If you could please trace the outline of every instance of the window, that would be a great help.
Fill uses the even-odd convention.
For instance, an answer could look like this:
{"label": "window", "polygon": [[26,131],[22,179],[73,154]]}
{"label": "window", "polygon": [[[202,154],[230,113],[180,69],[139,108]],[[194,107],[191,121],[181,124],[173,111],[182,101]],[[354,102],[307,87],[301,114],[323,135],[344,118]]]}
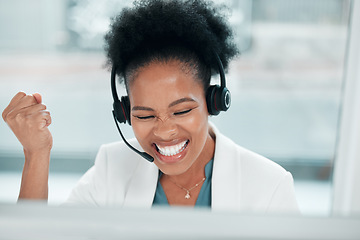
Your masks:
{"label": "window", "polygon": [[[351,2],[347,0],[292,1],[284,0],[229,0],[224,1],[232,11],[230,20],[236,34],[235,38],[241,51],[241,56],[232,62],[227,77],[227,84],[232,94],[232,106],[228,112],[210,119],[224,133],[237,143],[277,162],[293,173],[300,206],[305,214],[329,214],[332,183],[332,169],[335,150],[345,54],[346,50],[348,23]],[[14,0],[2,4],[0,11],[0,24],[2,31],[0,41],[0,74],[1,78],[0,105],[2,111],[17,91],[40,92],[52,114],[53,122],[51,129],[54,139],[54,144],[50,172],[50,203],[58,203],[65,199],[73,184],[92,164],[99,146],[104,143],[120,140],[112,119],[112,100],[110,90],[110,73],[104,68],[103,35],[107,30],[110,16],[114,16],[122,7],[131,5],[131,1],[87,1],[81,0],[34,1],[30,3]],[[3,122],[0,126],[0,179],[11,179],[8,187],[0,197],[0,201],[16,201],[23,161],[21,146]],[[132,137],[131,127],[123,126],[127,138]]]}

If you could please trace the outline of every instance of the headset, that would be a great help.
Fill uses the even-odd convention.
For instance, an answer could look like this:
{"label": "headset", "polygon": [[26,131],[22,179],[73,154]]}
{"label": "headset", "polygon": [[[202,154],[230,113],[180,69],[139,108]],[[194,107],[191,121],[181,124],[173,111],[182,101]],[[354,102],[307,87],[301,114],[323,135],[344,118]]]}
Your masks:
{"label": "headset", "polygon": [[[231,98],[230,91],[226,87],[226,82],[224,70],[223,65],[220,58],[217,53],[214,53],[217,62],[220,78],[221,85],[212,85],[207,89],[206,94],[206,98],[207,108],[210,115],[218,115],[222,111],[226,111],[229,109],[231,102]],[[116,85],[116,66],[113,64],[111,74],[111,89],[114,102],[113,103],[113,112],[112,110],[114,120],[120,135],[123,140],[128,147],[148,161],[153,163],[154,158],[146,152],[141,152],[133,147],[127,142],[120,129],[118,123],[127,123],[131,126],[130,113],[130,101],[128,96],[122,96],[120,101],[117,94]]]}

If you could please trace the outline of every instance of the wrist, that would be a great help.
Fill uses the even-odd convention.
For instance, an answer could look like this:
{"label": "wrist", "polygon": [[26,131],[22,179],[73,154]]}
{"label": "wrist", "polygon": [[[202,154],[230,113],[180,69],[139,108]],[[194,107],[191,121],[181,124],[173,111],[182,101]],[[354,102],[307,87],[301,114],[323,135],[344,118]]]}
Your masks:
{"label": "wrist", "polygon": [[44,161],[49,162],[50,158],[50,155],[51,151],[46,149],[44,149],[33,151],[29,151],[24,148],[23,150],[24,152],[25,159],[25,163],[36,161]]}
{"label": "wrist", "polygon": [[48,195],[48,178],[49,174],[50,154],[50,150],[28,151],[24,148],[25,161],[22,176],[20,191],[19,196],[19,200],[24,199],[47,199]]}

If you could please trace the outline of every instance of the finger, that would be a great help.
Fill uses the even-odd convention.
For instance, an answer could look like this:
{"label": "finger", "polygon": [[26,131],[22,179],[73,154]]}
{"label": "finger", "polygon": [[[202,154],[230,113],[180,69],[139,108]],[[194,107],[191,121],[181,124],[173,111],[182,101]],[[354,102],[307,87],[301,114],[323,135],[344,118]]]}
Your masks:
{"label": "finger", "polygon": [[16,109],[20,109],[28,107],[34,105],[38,104],[36,98],[32,95],[27,95],[22,98],[21,98],[13,109],[15,110]]}
{"label": "finger", "polygon": [[31,122],[33,122],[31,118],[33,118],[32,114],[33,115],[35,115],[42,112],[46,110],[46,106],[42,104],[38,104],[25,108],[21,109],[18,111],[13,111],[8,114],[6,118],[7,125],[8,124],[10,127],[18,125],[16,126],[21,126],[24,122],[28,122],[30,118],[30,123]]}
{"label": "finger", "polygon": [[13,104],[21,99],[26,96],[26,93],[25,93],[21,91],[22,92],[18,92],[12,99],[9,104],[10,106],[13,105]]}
{"label": "finger", "polygon": [[18,92],[12,99],[9,104],[4,110],[2,114],[2,116],[5,122],[5,120],[7,115],[16,104],[19,100],[26,96],[27,95],[23,92]]}
{"label": "finger", "polygon": [[35,126],[37,126],[39,130],[49,126],[52,122],[51,115],[50,117],[50,112],[46,111],[42,111],[37,113],[36,113],[30,116],[31,117],[33,118],[33,122],[35,122]]}
{"label": "finger", "polygon": [[[51,125],[52,121],[52,120],[51,116],[49,112],[44,112],[44,116],[43,114],[45,121],[46,119],[46,123],[45,127],[47,127]],[[49,114],[46,114],[47,113]]]}
{"label": "finger", "polygon": [[28,129],[30,131],[34,131],[42,130],[51,124],[51,120],[50,113],[45,111],[43,112],[38,112],[31,115],[26,116],[26,117],[21,119],[21,125],[25,126],[26,124],[26,129]]}
{"label": "finger", "polygon": [[18,111],[18,115],[20,113],[25,115],[25,116],[33,114],[37,112],[43,111],[47,109],[46,105],[42,104],[35,104],[37,105],[33,105],[22,109]]}
{"label": "finger", "polygon": [[12,108],[7,109],[7,111],[8,112],[4,113],[4,119],[6,123],[7,121],[7,117],[10,116],[15,116],[23,109],[37,104],[37,102],[35,98],[31,95],[26,95],[16,102],[15,103],[12,107]]}
{"label": "finger", "polygon": [[40,104],[42,101],[42,96],[38,93],[34,93],[33,95],[37,102],[38,103]]}
{"label": "finger", "polygon": [[[35,105],[21,109],[18,111],[17,112],[13,111],[8,114],[7,119],[7,123],[10,125],[8,126],[13,125],[13,119],[17,124],[21,124],[21,121],[22,123],[24,119],[31,117],[31,116],[41,112],[43,112],[46,110],[46,106],[42,104],[38,104],[36,105]],[[48,112],[47,110],[48,114],[51,114]]]}

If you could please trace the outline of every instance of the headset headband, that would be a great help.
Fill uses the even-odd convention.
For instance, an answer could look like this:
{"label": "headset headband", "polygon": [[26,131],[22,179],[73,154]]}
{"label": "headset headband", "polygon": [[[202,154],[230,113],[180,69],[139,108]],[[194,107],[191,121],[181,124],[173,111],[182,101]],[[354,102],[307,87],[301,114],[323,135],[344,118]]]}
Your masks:
{"label": "headset headband", "polygon": [[225,74],[222,62],[218,54],[214,51],[214,54],[217,61],[220,77],[221,85],[221,87],[226,87],[226,83]]}
{"label": "headset headband", "polygon": [[112,66],[111,75],[111,88],[112,94],[114,101],[115,103],[115,101],[119,101],[118,94],[117,96],[116,83],[116,69],[115,65]]}
{"label": "headset headband", "polygon": [[[225,74],[222,62],[218,54],[214,51],[214,53],[218,66],[219,73],[220,77],[220,86],[224,88],[226,87],[226,81]],[[112,94],[114,101],[119,101],[116,88],[116,71],[117,69],[115,65],[112,66],[111,75],[111,86]]]}

